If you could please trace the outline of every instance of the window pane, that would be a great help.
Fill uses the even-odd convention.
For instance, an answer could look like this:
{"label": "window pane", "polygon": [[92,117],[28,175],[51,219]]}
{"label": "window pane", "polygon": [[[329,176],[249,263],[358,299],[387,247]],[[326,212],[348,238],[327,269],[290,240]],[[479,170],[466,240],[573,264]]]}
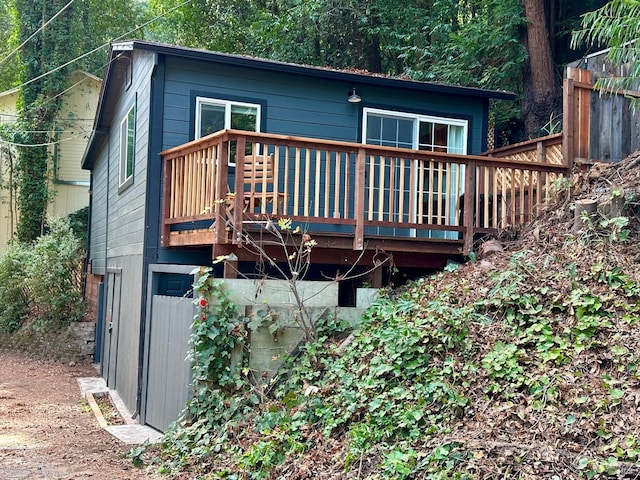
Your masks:
{"label": "window pane", "polygon": [[132,108],[128,114],[127,125],[127,143],[126,166],[126,178],[132,177],[133,173],[134,160],[135,146],[135,108]]}
{"label": "window pane", "polygon": [[448,125],[435,123],[434,126],[434,151],[447,152],[448,136]]}
{"label": "window pane", "polygon": [[413,135],[414,137],[413,127],[414,123],[413,120],[399,119],[398,122],[398,132],[397,137],[398,147],[405,148],[413,148]]}
{"label": "window pane", "polygon": [[381,130],[382,118],[370,114],[367,118],[367,130],[365,138],[367,144],[371,144],[380,145],[381,135]]}
{"label": "window pane", "polygon": [[233,129],[249,131],[256,131],[257,121],[257,108],[253,107],[245,106],[231,105],[231,128]]}
{"label": "window pane", "polygon": [[458,126],[451,125],[449,128],[448,149],[448,153],[460,154],[464,154],[464,140],[463,136],[464,130],[462,126]]}
{"label": "window pane", "polygon": [[369,114],[367,118],[367,122],[366,143],[368,144],[406,148],[413,148],[413,119],[398,118],[389,116],[380,116],[373,114]]}
{"label": "window pane", "polygon": [[419,129],[419,137],[418,141],[419,143],[418,148],[421,150],[427,150],[431,151],[433,147],[433,123],[429,122],[420,122]]}
{"label": "window pane", "polygon": [[200,105],[200,137],[225,129],[225,105],[220,105],[204,104],[204,103]]}

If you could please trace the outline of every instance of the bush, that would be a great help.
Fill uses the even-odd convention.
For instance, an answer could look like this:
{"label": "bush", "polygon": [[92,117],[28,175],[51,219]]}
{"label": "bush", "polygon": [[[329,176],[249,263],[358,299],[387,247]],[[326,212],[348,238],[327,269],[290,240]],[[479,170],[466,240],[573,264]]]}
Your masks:
{"label": "bush", "polygon": [[88,236],[89,206],[87,206],[69,214],[66,218],[73,233],[79,239],[81,248],[87,250]]}
{"label": "bush", "polygon": [[50,221],[50,233],[37,239],[32,248],[30,258],[25,267],[28,291],[34,313],[44,322],[54,327],[63,327],[81,318],[83,314],[82,289],[82,269],[84,253],[68,222],[64,220],[56,219]]}
{"label": "bush", "polygon": [[27,316],[37,319],[40,326],[44,329],[57,329],[62,328],[81,318],[84,312],[82,297],[82,272],[84,252],[80,245],[80,241],[74,234],[68,222],[64,220],[54,219],[49,222],[50,229],[48,234],[41,237],[31,244],[13,243],[0,259],[0,333],[11,333],[20,328]]}
{"label": "bush", "polygon": [[27,282],[25,268],[30,256],[28,249],[20,244],[12,244],[5,254],[0,257],[0,333],[11,333],[20,327],[28,312],[29,304],[29,298],[27,292]]}

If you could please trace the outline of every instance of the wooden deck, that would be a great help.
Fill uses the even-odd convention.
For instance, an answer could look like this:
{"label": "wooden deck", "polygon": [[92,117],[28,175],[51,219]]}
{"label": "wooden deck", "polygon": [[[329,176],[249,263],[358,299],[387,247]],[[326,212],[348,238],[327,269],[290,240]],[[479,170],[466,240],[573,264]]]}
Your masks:
{"label": "wooden deck", "polygon": [[[527,223],[553,192],[554,182],[567,173],[568,167],[561,163],[562,136],[554,136],[492,152],[492,156],[456,155],[242,131],[225,130],[163,152],[164,172],[162,246],[167,247],[212,246],[214,255],[234,253],[241,258],[250,258],[252,253],[246,246],[246,234],[269,243],[265,222],[287,217],[310,233],[318,244],[319,262],[346,263],[361,255],[372,259],[379,250],[394,254],[394,260],[416,266],[432,265],[437,257],[467,254],[473,249],[474,236],[509,226]],[[248,171],[244,163],[260,156],[270,158],[269,174],[260,176],[261,180],[247,185],[243,176],[234,173]],[[253,201],[246,202],[249,188]]]}

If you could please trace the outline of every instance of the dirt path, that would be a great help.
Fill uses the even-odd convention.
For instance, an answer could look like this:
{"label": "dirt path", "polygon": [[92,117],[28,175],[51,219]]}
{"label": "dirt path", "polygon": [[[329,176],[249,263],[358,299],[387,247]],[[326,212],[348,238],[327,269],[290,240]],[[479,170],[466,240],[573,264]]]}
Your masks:
{"label": "dirt path", "polygon": [[121,457],[130,448],[100,429],[86,402],[82,400],[76,378],[97,376],[95,369],[89,365],[71,366],[34,359],[20,354],[0,351],[0,480],[79,480],[152,479],[157,478],[133,467],[130,460]]}

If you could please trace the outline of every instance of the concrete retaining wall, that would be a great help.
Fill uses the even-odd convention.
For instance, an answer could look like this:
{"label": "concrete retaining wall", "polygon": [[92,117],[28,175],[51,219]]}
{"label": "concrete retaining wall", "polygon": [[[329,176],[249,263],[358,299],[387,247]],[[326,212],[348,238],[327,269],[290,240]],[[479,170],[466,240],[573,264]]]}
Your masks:
{"label": "concrete retaining wall", "polygon": [[[240,279],[224,279],[222,289],[232,302],[239,307],[240,314],[255,324],[261,324],[258,328],[251,330],[249,350],[249,366],[256,379],[267,381],[276,371],[285,356],[292,352],[304,337],[304,333],[298,321],[298,304],[287,280],[276,280],[256,281]],[[338,307],[338,283],[334,282],[301,281],[297,283],[297,291],[311,317],[316,319],[323,315],[332,315],[345,320],[354,326],[358,324],[363,314],[377,296],[377,289],[358,289],[356,307]],[[240,361],[242,354],[238,351],[235,358]],[[271,328],[275,321],[276,325]]]}

